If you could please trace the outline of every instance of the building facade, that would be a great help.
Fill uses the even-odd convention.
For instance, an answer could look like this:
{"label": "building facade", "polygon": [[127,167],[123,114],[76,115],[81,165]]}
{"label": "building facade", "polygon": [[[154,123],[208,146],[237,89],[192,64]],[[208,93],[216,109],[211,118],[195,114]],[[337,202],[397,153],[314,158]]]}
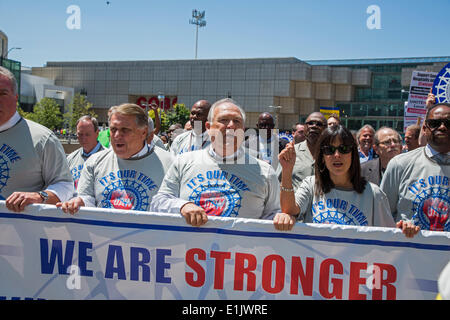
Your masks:
{"label": "building facade", "polygon": [[[310,112],[319,111],[321,107],[339,107],[343,124],[355,130],[368,123],[376,127],[388,125],[402,131],[404,103],[407,99],[412,70],[439,71],[446,63],[450,62],[450,57],[434,57],[427,58],[309,61],[302,61],[296,58],[227,59],[209,60],[140,61],[58,62],[48,62],[45,67],[32,68],[33,75],[53,80],[56,86],[74,88],[75,93],[84,93],[93,105],[100,122],[106,122],[109,107],[126,102],[136,103],[144,106],[148,103],[155,102],[163,108],[169,108],[176,103],[181,103],[190,108],[197,100],[206,99],[212,102],[225,97],[231,97],[243,107],[247,114],[246,126],[254,129],[259,113],[267,111],[276,114],[279,129],[290,129],[295,122],[303,121]],[[162,100],[157,96],[165,96]]]}

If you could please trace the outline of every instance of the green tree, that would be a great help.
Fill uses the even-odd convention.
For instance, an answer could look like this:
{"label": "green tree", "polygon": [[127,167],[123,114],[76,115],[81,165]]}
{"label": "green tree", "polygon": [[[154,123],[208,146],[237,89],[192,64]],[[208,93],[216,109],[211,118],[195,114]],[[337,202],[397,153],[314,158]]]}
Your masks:
{"label": "green tree", "polygon": [[34,121],[43,125],[52,131],[56,128],[61,127],[63,120],[60,110],[59,106],[54,99],[46,97],[42,99],[37,103],[35,105],[32,113],[24,113],[28,119]]}
{"label": "green tree", "polygon": [[87,100],[86,96],[79,93],[75,94],[71,103],[68,108],[69,110],[64,115],[64,122],[71,131],[74,132],[76,131],[76,123],[78,119],[82,116],[87,115],[97,118],[98,116],[92,109],[93,104]]}
{"label": "green tree", "polygon": [[[190,109],[186,108],[184,104],[175,104],[173,108],[168,111],[164,112],[161,113],[161,132],[165,132],[172,124],[179,123],[183,126],[189,120],[190,114]],[[151,112],[149,116],[152,116]],[[154,115],[152,118],[154,119]]]}

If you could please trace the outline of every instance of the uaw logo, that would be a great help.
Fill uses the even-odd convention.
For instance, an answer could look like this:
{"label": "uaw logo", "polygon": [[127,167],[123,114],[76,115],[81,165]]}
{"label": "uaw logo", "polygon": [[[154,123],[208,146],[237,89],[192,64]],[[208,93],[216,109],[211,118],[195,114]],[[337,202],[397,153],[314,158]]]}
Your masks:
{"label": "uaw logo", "polygon": [[131,210],[146,211],[149,207],[150,201],[146,188],[140,183],[136,181],[126,179],[128,180],[118,180],[107,185],[103,192],[103,199],[100,205],[104,208],[120,209]]}
{"label": "uaw logo", "polygon": [[2,189],[6,186],[7,182],[10,177],[9,174],[9,168],[8,163],[4,157],[0,154],[0,200],[5,200],[5,198],[1,195]]}
{"label": "uaw logo", "polygon": [[237,217],[241,206],[241,197],[238,191],[234,189],[227,183],[220,183],[212,184],[208,183],[207,185],[201,185],[194,189],[189,198],[188,199],[204,209],[207,215],[227,217]]}
{"label": "uaw logo", "polygon": [[349,203],[345,200],[337,198],[333,199],[321,200],[313,204],[311,211],[312,211],[312,223],[333,224],[347,225],[362,226],[367,226],[368,222],[366,217],[362,211],[354,205]]}
{"label": "uaw logo", "polygon": [[450,231],[450,222],[449,218],[450,206],[450,201],[448,193],[449,189],[439,186],[422,190],[416,197],[414,200],[412,210],[414,213],[413,217],[415,224],[420,226],[423,230],[440,231]]}
{"label": "uaw logo", "polygon": [[81,172],[84,166],[85,165],[81,164],[79,165],[78,165],[71,170],[72,176],[74,182],[74,186],[75,190],[77,190],[78,182],[81,175]]}

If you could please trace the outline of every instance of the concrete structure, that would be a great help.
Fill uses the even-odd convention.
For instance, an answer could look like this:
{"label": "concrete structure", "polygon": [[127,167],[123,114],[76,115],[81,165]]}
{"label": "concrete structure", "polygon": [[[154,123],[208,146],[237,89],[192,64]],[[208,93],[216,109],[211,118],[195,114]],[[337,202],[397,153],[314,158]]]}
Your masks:
{"label": "concrete structure", "polygon": [[45,97],[53,98],[60,106],[62,114],[63,112],[68,111],[68,107],[72,100],[74,95],[74,88],[55,85],[55,80],[30,74],[26,70],[22,69],[21,76],[20,101],[22,109],[27,112],[31,112],[35,104]]}
{"label": "concrete structure", "polygon": [[[439,71],[450,57],[424,58],[419,61],[411,61],[404,59],[305,61],[294,58],[233,59],[205,60],[149,61],[50,62],[44,67],[32,68],[32,74],[53,80],[56,86],[71,87],[77,92],[85,92],[101,122],[105,122],[108,108],[124,102],[143,104],[153,101],[159,103],[157,95],[165,94],[164,107],[183,102],[189,109],[194,102],[200,99],[206,99],[212,102],[225,97],[230,96],[243,106],[247,113],[247,127],[255,127],[258,115],[265,111],[273,112],[277,109],[279,128],[287,129],[310,113],[323,107],[340,106],[346,111],[344,124],[353,129],[358,128],[366,121],[373,104],[382,109],[395,109],[395,114],[373,114],[377,126],[385,124],[382,119],[390,119],[393,127],[402,128],[403,118],[403,102],[408,98],[402,95],[402,89],[408,90],[412,71],[421,68]],[[380,66],[396,66],[396,74],[376,68]],[[364,116],[352,111],[356,106],[367,109]]]}

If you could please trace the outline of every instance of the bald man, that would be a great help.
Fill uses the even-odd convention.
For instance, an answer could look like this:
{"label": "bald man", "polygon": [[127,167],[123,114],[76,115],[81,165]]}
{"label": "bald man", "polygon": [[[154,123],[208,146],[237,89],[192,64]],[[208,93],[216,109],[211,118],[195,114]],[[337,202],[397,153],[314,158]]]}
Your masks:
{"label": "bald man", "polygon": [[[327,126],[327,121],[323,114],[319,112],[312,112],[307,118],[305,124],[305,134],[306,140],[300,143],[295,144],[296,160],[293,170],[292,177],[293,186],[295,191],[299,187],[303,179],[314,174],[314,159],[315,147],[322,132]],[[281,179],[281,172],[277,171],[279,174],[279,179]]]}
{"label": "bald man", "polygon": [[208,114],[212,104],[206,100],[199,100],[192,106],[190,114],[190,122],[192,129],[177,136],[173,141],[170,147],[170,152],[175,156],[187,152],[204,149],[210,145],[210,141],[209,136],[206,132],[206,125]]}
{"label": "bald man", "polygon": [[272,167],[276,170],[278,163],[279,144],[279,140],[277,135],[274,131],[275,123],[273,116],[268,112],[264,112],[259,115],[257,124],[256,125],[258,131],[257,135],[251,135],[246,142],[246,146],[249,150],[250,154],[257,158],[262,160],[272,165]]}

